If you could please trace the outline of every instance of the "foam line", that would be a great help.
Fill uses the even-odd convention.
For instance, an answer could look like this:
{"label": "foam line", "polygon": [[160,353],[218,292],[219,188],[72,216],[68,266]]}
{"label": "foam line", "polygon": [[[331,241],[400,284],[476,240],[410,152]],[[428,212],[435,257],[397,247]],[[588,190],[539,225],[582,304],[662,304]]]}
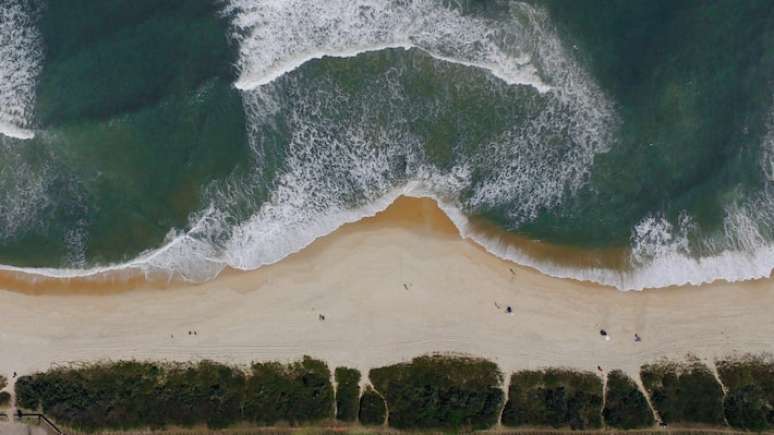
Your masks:
{"label": "foam line", "polygon": [[390,44],[331,52],[320,52],[309,54],[286,60],[265,71],[259,76],[254,76],[247,74],[243,74],[234,85],[237,89],[248,91],[273,82],[283,76],[296,70],[309,61],[330,57],[335,58],[353,58],[361,54],[388,49],[400,48],[405,50],[418,49],[438,60],[465,66],[486,70],[496,77],[511,85],[523,85],[530,86],[539,92],[544,93],[553,89],[534,76],[524,74],[520,77],[516,78],[494,65],[487,65],[438,55],[411,44]]}
{"label": "foam line", "polygon": [[[236,269],[247,270],[276,263],[286,257],[305,248],[315,240],[331,233],[346,224],[370,217],[384,210],[400,196],[430,198],[438,202],[439,206],[455,225],[463,238],[473,241],[493,255],[520,265],[533,268],[548,276],[596,283],[627,291],[683,285],[700,285],[720,280],[734,282],[768,277],[774,265],[774,247],[763,247],[753,253],[725,252],[719,255],[695,260],[679,254],[666,255],[643,267],[628,271],[599,268],[578,268],[559,266],[548,261],[540,261],[528,256],[514,246],[507,245],[496,239],[483,236],[475,232],[465,214],[454,204],[445,201],[433,193],[433,188],[418,182],[412,182],[390,192],[375,202],[354,210],[339,211],[321,219],[314,229],[309,228],[292,249],[274,257],[267,258],[259,265],[253,264],[247,265],[208,259],[219,265],[216,275],[207,277],[212,280],[227,265]],[[157,250],[127,263],[81,270],[68,269],[24,268],[0,266],[2,270],[50,278],[86,278],[135,270],[146,273],[166,273],[175,277],[175,272],[159,267],[157,260],[187,242],[187,235],[183,235]],[[200,280],[181,276],[185,280],[195,282]]]}
{"label": "foam line", "polygon": [[35,135],[33,131],[21,128],[9,123],[0,120],[0,134],[13,138],[23,140],[28,140],[34,138]]}
{"label": "foam line", "polygon": [[239,66],[241,73],[236,85],[239,89],[248,90],[267,84],[292,71],[310,60],[325,57],[353,57],[365,52],[390,48],[417,48],[440,60],[486,69],[508,83],[529,85],[543,93],[552,87],[542,81],[531,58],[529,40],[521,23],[516,18],[500,22],[464,14],[456,8],[451,8],[437,0],[330,0],[323,2],[300,0],[232,0],[225,9],[225,14],[233,17],[234,37],[240,41],[241,51]]}
{"label": "foam line", "polygon": [[36,79],[40,70],[43,53],[42,45],[36,24],[35,12],[27,9],[30,6],[19,0],[4,0],[0,5],[0,134],[18,139],[31,139],[35,134],[29,129],[34,103]]}

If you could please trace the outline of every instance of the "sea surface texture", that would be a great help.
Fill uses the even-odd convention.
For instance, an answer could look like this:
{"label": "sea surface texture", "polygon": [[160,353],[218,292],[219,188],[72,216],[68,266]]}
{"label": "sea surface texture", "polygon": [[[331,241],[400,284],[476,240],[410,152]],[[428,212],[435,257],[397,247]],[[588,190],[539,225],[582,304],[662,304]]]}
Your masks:
{"label": "sea surface texture", "polygon": [[[595,281],[625,290],[770,276],[774,264],[774,8],[769,0],[613,0],[609,1],[405,0],[0,0],[0,264],[0,268],[56,277],[88,276],[111,270],[128,270],[195,281],[211,280],[226,267],[249,270],[278,261],[338,227],[384,209],[399,195],[435,197],[462,232],[496,254],[556,276]],[[503,240],[509,235],[593,255],[614,252],[619,261],[579,265],[535,255]],[[476,232],[477,225],[500,228],[503,239]]]}

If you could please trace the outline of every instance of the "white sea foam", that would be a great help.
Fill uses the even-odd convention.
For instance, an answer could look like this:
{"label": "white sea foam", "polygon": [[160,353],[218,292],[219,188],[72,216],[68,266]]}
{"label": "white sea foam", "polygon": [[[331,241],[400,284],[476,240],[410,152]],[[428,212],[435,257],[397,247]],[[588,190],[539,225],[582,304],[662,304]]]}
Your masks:
{"label": "white sea foam", "polygon": [[[686,213],[675,224],[658,214],[645,217],[632,231],[631,269],[576,268],[533,257],[495,236],[478,234],[465,214],[471,210],[513,204],[510,219],[517,223],[534,218],[539,209],[554,206],[585,183],[595,155],[607,150],[616,122],[611,104],[561,44],[545,14],[531,6],[513,3],[510,19],[500,22],[465,15],[434,0],[232,0],[225,12],[232,15],[241,45],[240,81],[258,178],[274,147],[264,135],[267,129],[280,129],[275,120],[281,114],[291,135],[281,151],[284,161],[265,201],[253,204],[255,212],[246,219],[239,219],[225,207],[213,206],[195,215],[189,232],[171,232],[163,246],[124,264],[86,269],[3,269],[54,277],[87,277],[108,273],[135,272],[201,281],[215,278],[226,266],[248,270],[277,262],[349,222],[377,214],[401,195],[435,198],[465,238],[471,239],[493,254],[556,277],[590,281],[627,290],[705,283],[717,280],[737,281],[769,276],[774,265],[774,247],[766,241],[774,206],[769,185],[774,184],[774,127],[764,141],[762,169],[771,182],[755,200],[727,207],[723,234],[700,244],[704,254],[698,256],[689,236],[699,229]],[[363,104],[343,122],[332,123],[320,114],[334,106],[346,107],[353,102],[327,82],[314,83],[314,89],[302,89],[294,73],[310,59],[326,56],[354,57],[366,51],[414,47],[438,59],[485,69],[509,84],[531,84],[548,99],[544,110],[485,145],[468,161],[455,161],[450,169],[442,171],[429,164],[418,137],[412,136],[404,118],[378,129],[372,121],[376,108]],[[251,187],[226,184],[213,188],[212,196],[222,203],[250,201]],[[547,131],[564,131],[572,146],[557,146],[543,139]],[[380,99],[381,106],[399,105],[405,97],[397,86]],[[490,175],[472,185],[474,168],[491,168]],[[404,160],[405,169],[395,172],[395,157]],[[392,77],[386,76],[383,81],[392,87]]]}
{"label": "white sea foam", "polygon": [[27,225],[38,220],[39,215],[52,203],[46,191],[49,181],[48,172],[45,167],[40,170],[35,170],[17,154],[12,146],[3,146],[3,139],[0,138],[0,180],[0,242],[13,237]]}
{"label": "white sea foam", "polygon": [[0,134],[19,139],[29,139],[35,136],[30,127],[34,102],[35,82],[41,67],[42,47],[35,21],[34,11],[29,10],[29,5],[21,0],[5,0],[0,3]]}
{"label": "white sea foam", "polygon": [[241,74],[236,86],[247,91],[270,82],[312,59],[328,56],[349,57],[365,52],[389,48],[419,48],[439,59],[487,69],[508,83],[530,85],[541,91],[547,91],[550,87],[541,80],[533,63],[522,24],[514,20],[502,22],[462,14],[458,9],[447,7],[439,0],[231,0],[225,10],[226,15],[234,16],[235,36],[240,42],[241,54],[239,65]]}
{"label": "white sea foam", "polygon": [[[214,277],[225,267],[251,269],[276,262],[345,224],[382,211],[399,195],[436,197],[464,231],[461,208],[473,209],[507,203],[516,204],[513,219],[528,219],[541,207],[550,207],[584,183],[595,153],[606,150],[614,120],[610,103],[566,53],[541,12],[524,4],[515,5],[504,23],[467,16],[436,1],[422,0],[403,2],[375,1],[355,2],[232,2],[236,26],[251,31],[241,42],[243,77],[258,77],[263,85],[244,92],[249,138],[256,155],[256,170],[259,175],[269,154],[263,132],[276,127],[274,118],[281,113],[291,134],[282,150],[282,171],[274,183],[269,196],[249,219],[237,223],[227,210],[211,209],[197,217],[191,231],[183,234],[171,233],[166,245],[125,264],[81,270],[27,269],[39,275],[68,277],[91,276],[123,270],[136,270],[151,275],[165,274],[199,282]],[[440,172],[424,157],[421,139],[410,134],[409,119],[400,117],[379,128],[372,122],[384,107],[392,107],[394,113],[404,113],[407,96],[391,75],[381,79],[388,88],[379,106],[351,100],[328,82],[300,85],[286,68],[276,68],[279,62],[301,62],[308,54],[330,49],[340,53],[358,54],[367,42],[367,49],[391,47],[398,36],[408,38],[397,45],[420,47],[437,59],[455,59],[454,63],[477,67],[484,66],[507,84],[533,84],[547,102],[540,113],[504,132],[494,141],[483,146],[470,162],[458,159],[451,168]],[[477,165],[493,174],[478,182],[464,205],[455,203],[461,192],[471,187],[471,170]],[[212,196],[249,198],[250,192],[227,185]],[[567,132],[561,144],[549,144],[540,136],[550,130]],[[351,112],[336,112],[346,117],[345,123],[327,119],[321,114],[344,107],[357,107]],[[406,167],[400,171],[393,169],[397,157]],[[271,69],[284,72],[281,76],[272,76]],[[539,68],[546,77],[545,81],[536,74]],[[435,69],[444,70],[443,61]]]}

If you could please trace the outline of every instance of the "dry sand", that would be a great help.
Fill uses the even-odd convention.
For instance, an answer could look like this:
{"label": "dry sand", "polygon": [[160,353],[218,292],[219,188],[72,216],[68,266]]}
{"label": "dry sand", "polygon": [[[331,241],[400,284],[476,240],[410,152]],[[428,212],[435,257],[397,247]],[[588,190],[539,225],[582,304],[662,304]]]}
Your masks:
{"label": "dry sand", "polygon": [[[53,292],[48,294],[0,291],[2,314],[0,333],[0,374],[27,373],[61,363],[109,359],[196,360],[205,358],[234,363],[248,363],[255,360],[289,360],[308,354],[328,361],[331,366],[350,365],[364,370],[431,352],[461,352],[493,359],[506,373],[516,369],[561,366],[590,370],[620,368],[635,374],[641,364],[666,356],[681,358],[690,352],[708,361],[733,353],[774,351],[774,287],[771,280],[625,293],[595,285],[546,277],[538,272],[495,258],[473,243],[461,239],[452,224],[431,200],[401,198],[382,214],[342,228],[282,262],[252,272],[230,273],[203,285],[124,291]],[[613,339],[605,342],[598,332],[605,328]],[[633,333],[638,332],[643,342],[634,343]],[[514,313],[508,316],[503,309],[510,304]]]}

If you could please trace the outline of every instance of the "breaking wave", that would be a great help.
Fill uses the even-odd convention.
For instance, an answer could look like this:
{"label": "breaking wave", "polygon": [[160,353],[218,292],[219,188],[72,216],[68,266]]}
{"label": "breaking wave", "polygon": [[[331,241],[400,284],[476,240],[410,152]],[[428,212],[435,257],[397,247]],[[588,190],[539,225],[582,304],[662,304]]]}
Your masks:
{"label": "breaking wave", "polygon": [[35,136],[31,128],[32,111],[34,106],[35,82],[41,66],[42,49],[36,23],[36,12],[29,3],[22,0],[8,0],[0,3],[0,134],[19,139],[30,139]]}
{"label": "breaking wave", "polygon": [[[213,279],[227,267],[248,270],[275,263],[338,228],[382,211],[401,195],[434,198],[463,235],[495,255],[534,268],[550,276],[590,281],[627,290],[769,277],[774,262],[774,134],[774,110],[761,147],[760,169],[765,179],[763,191],[725,206],[722,229],[707,232],[685,211],[674,220],[655,211],[633,226],[625,269],[575,267],[532,256],[498,236],[479,232],[468,216],[504,215],[506,230],[515,229],[556,208],[588,186],[596,156],[611,150],[620,123],[613,103],[561,41],[546,12],[532,5],[503,1],[495,15],[470,12],[463,3],[440,0],[227,0],[223,10],[239,48],[237,89],[241,92],[252,154],[248,173],[210,182],[204,195],[208,206],[192,215],[186,230],[171,229],[162,245],[125,263],[107,266],[60,268],[22,268],[0,265],[0,270],[57,278],[94,277],[110,273],[134,273],[199,282]],[[19,139],[32,139],[34,89],[43,50],[34,26],[35,14],[14,0],[0,4],[0,133]],[[0,204],[15,204],[0,214],[0,233],[13,235],[26,218],[43,213],[47,206],[45,169],[32,178],[18,175],[29,171],[21,160],[0,166]],[[463,115],[450,111],[462,102],[477,109]],[[424,99],[423,86],[437,86],[441,90]],[[0,149],[13,161],[13,154],[0,136]],[[456,134],[444,136],[433,127],[440,124]],[[478,131],[479,123],[486,123],[487,132]],[[72,244],[79,244],[79,235],[74,233]],[[70,263],[88,264],[83,257]],[[355,70],[357,81],[346,78]],[[441,137],[443,147],[432,147]]]}
{"label": "breaking wave", "polygon": [[528,84],[543,92],[551,88],[538,76],[539,65],[534,62],[534,41],[526,24],[513,20],[498,21],[464,14],[458,9],[448,7],[436,0],[416,0],[412,1],[392,0],[333,0],[322,2],[299,0],[276,1],[232,0],[226,10],[226,15],[234,15],[235,36],[241,43],[240,77],[236,84],[238,88],[248,90],[264,85],[311,60],[327,56],[340,57],[352,57],[361,53],[389,48],[419,48],[438,59],[486,69],[510,84]]}

